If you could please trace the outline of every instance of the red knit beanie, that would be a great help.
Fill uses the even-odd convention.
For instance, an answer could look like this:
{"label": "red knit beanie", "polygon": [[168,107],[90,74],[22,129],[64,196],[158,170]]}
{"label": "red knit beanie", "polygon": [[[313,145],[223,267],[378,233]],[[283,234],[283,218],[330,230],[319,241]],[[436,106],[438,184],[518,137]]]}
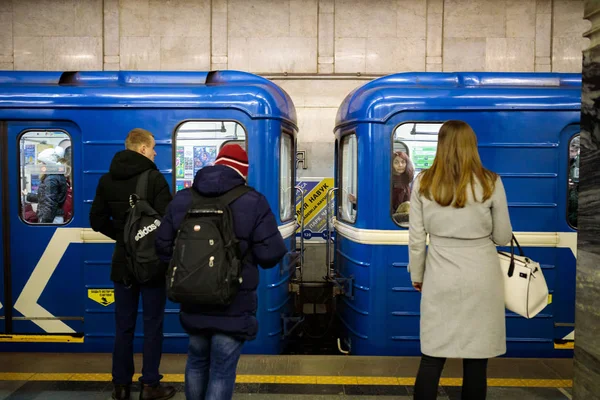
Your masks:
{"label": "red knit beanie", "polygon": [[248,173],[248,159],[246,151],[238,144],[230,144],[222,147],[213,165],[225,165],[232,168],[238,172],[242,177],[246,178]]}

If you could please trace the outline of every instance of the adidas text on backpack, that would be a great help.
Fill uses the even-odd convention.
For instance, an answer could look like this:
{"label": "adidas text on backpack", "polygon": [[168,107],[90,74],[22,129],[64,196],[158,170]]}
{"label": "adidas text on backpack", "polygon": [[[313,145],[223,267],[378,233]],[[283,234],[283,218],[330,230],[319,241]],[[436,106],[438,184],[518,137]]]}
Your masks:
{"label": "adidas text on backpack", "polygon": [[136,192],[130,196],[129,202],[131,207],[128,211],[124,227],[124,241],[128,267],[129,271],[138,283],[143,284],[148,282],[160,274],[164,274],[164,268],[156,253],[155,246],[155,240],[156,232],[161,223],[161,217],[152,207],[147,200],[147,186],[150,170],[148,170],[139,175],[136,187]]}
{"label": "adidas text on backpack", "polygon": [[178,231],[175,241],[173,256],[167,274],[167,296],[172,302],[194,305],[217,306],[227,306],[233,301],[242,281],[241,277],[244,258],[241,254],[238,240],[235,235],[232,212],[229,205],[238,198],[253,189],[245,185],[241,185],[220,196],[211,198],[201,196],[194,188],[185,189],[192,193],[192,203]]}

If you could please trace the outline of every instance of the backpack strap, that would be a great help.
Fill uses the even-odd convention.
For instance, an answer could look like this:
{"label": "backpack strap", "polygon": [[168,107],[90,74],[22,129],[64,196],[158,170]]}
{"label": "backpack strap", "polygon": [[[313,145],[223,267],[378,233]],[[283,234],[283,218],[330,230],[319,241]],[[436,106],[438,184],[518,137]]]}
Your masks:
{"label": "backpack strap", "polygon": [[147,194],[149,177],[151,170],[152,169],[148,169],[143,172],[140,175],[137,182],[136,189],[136,195],[137,193],[142,199],[147,200],[148,198],[148,192]]}
{"label": "backpack strap", "polygon": [[[254,190],[252,187],[245,185],[240,185],[235,187],[224,194],[220,196],[219,201],[221,205],[229,206],[233,202],[244,194]],[[237,254],[240,256],[240,260],[243,264],[248,261],[251,254],[251,250],[252,246],[249,242],[246,251],[242,254]],[[231,232],[234,232],[234,227],[233,215],[231,214],[228,216],[230,217],[229,221],[226,221],[226,224],[231,224]],[[238,237],[237,239],[234,234],[233,240],[238,241]]]}
{"label": "backpack strap", "polygon": [[148,196],[147,192],[148,188],[149,175],[152,170],[151,169],[147,169],[140,174],[137,181],[136,186],[135,193],[131,194],[129,200],[131,207],[138,201],[142,199],[147,200]]}
{"label": "backpack strap", "polygon": [[215,197],[206,197],[200,194],[196,189],[192,187],[187,189],[191,191],[192,197],[192,201],[191,208],[194,208],[200,204],[207,206],[227,206],[247,192],[254,190],[252,187],[245,185],[240,185],[235,187],[227,192],[219,196]]}
{"label": "backpack strap", "polygon": [[228,205],[232,203],[232,202],[236,200],[244,194],[253,190],[253,188],[249,186],[245,185],[239,185],[224,194],[220,196],[220,202],[223,204]]}

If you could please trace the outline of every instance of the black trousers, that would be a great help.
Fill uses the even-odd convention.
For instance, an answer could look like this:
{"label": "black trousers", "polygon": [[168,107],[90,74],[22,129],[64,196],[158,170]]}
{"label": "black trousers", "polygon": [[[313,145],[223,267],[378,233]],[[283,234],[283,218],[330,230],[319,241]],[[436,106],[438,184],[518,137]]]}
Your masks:
{"label": "black trousers", "polygon": [[[446,359],[423,355],[421,361],[415,384],[414,400],[433,400],[437,399],[437,395],[440,377],[445,364]],[[463,373],[462,400],[485,400],[487,391],[487,359],[463,359]]]}
{"label": "black trousers", "polygon": [[119,385],[131,385],[134,372],[134,338],[138,312],[139,300],[141,294],[143,309],[143,362],[140,381],[144,384],[151,385],[157,384],[163,377],[159,373],[159,369],[162,353],[164,315],[166,300],[166,285],[154,287],[132,283],[129,287],[115,281],[115,308],[116,330],[113,354],[113,365],[112,369],[113,383]]}

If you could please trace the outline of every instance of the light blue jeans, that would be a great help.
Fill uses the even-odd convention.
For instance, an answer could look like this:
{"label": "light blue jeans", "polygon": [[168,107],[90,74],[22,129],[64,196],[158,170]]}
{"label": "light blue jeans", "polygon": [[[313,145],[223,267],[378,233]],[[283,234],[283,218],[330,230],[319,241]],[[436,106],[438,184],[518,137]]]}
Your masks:
{"label": "light blue jeans", "polygon": [[185,375],[185,391],[187,400],[224,400],[231,399],[234,391],[237,365],[244,342],[230,336],[222,334],[214,334],[212,335],[190,335],[187,361]]}

